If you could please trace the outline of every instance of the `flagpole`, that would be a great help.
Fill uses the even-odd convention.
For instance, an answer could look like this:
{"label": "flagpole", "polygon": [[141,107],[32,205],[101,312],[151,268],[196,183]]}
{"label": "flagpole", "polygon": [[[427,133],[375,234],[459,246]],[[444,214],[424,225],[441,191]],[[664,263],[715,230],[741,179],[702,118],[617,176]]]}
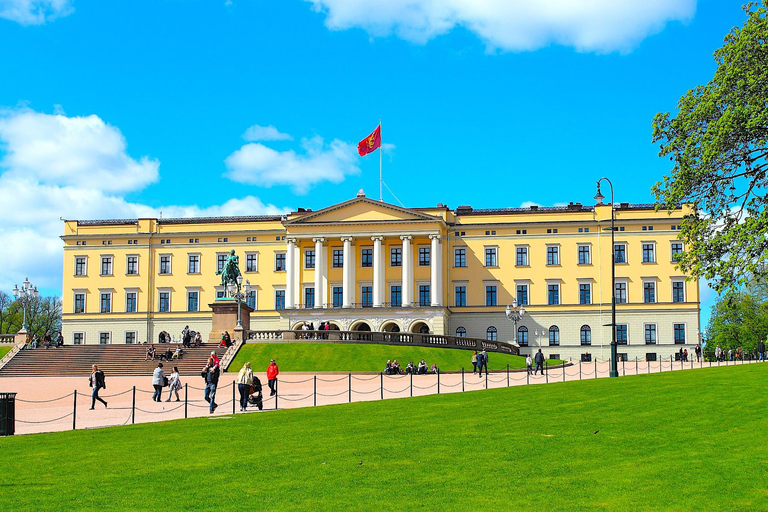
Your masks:
{"label": "flagpole", "polygon": [[383,146],[383,139],[381,139],[381,119],[380,121],[379,128],[380,138],[381,142],[379,147],[380,157],[380,202],[383,202],[383,177],[382,166],[383,158],[382,154]]}

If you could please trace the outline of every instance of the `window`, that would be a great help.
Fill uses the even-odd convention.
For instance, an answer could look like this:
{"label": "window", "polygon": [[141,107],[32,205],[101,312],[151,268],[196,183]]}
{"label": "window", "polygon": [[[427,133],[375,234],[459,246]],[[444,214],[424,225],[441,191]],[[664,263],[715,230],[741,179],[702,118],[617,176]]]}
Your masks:
{"label": "window", "polygon": [[656,303],[655,294],[655,282],[650,282],[648,281],[643,283],[644,293],[644,303]]}
{"label": "window", "polygon": [[497,254],[497,247],[485,247],[485,267],[498,267]]}
{"label": "window", "polygon": [[73,344],[75,345],[79,345],[84,344],[84,333],[82,332],[77,332],[73,333]]}
{"label": "window", "polygon": [[489,341],[497,341],[497,329],[493,326],[487,327],[486,338]]}
{"label": "window", "polygon": [[466,248],[456,248],[454,252],[454,267],[467,267],[466,256]]}
{"label": "window", "polygon": [[343,268],[343,249],[332,249],[332,268]]}
{"label": "window", "polygon": [[100,293],[100,313],[111,313],[111,293]]}
{"label": "window", "polygon": [[519,305],[529,305],[528,292],[528,285],[526,284],[516,285],[516,290],[517,300]]}
{"label": "window", "polygon": [[86,257],[82,256],[75,257],[75,276],[86,276]]}
{"label": "window", "polygon": [[617,344],[622,345],[628,345],[628,328],[626,324],[617,324],[615,328],[616,328],[616,340]]}
{"label": "window", "polygon": [[285,290],[275,290],[275,308],[276,310],[280,310],[285,309]]}
{"label": "window", "polygon": [[578,245],[578,265],[587,265],[591,263],[590,249],[590,245]]}
{"label": "window", "polygon": [[685,324],[677,323],[673,325],[674,331],[674,344],[685,344]]}
{"label": "window", "polygon": [[642,246],[642,263],[651,263],[655,262],[654,245],[653,243],[643,243]]}
{"label": "window", "polygon": [[138,256],[127,256],[127,269],[126,273],[129,275],[138,275]]}
{"label": "window", "polygon": [[553,228],[548,228],[547,231],[548,234],[553,233],[558,233],[558,229],[557,228],[551,229]]}
{"label": "window", "polygon": [[559,326],[554,325],[549,328],[549,346],[559,346],[560,342],[560,335]]}
{"label": "window", "polygon": [[315,267],[315,251],[314,249],[310,249],[305,251],[305,269],[314,269]]}
{"label": "window", "polygon": [[560,265],[559,254],[559,246],[547,246],[547,265]]}
{"label": "window", "polygon": [[74,313],[85,313],[85,293],[76,293],[74,296]]}
{"label": "window", "polygon": [[578,228],[578,232],[581,233],[588,233],[590,230],[590,228]]}
{"label": "window", "polygon": [[394,307],[401,306],[402,302],[402,290],[400,285],[392,285],[390,289],[390,304]]}
{"label": "window", "polygon": [[466,285],[456,285],[455,288],[455,307],[462,307],[466,306]]}
{"label": "window", "polygon": [[126,312],[128,313],[137,312],[137,292],[126,292]]}
{"label": "window", "polygon": [[135,344],[137,335],[136,331],[126,331],[125,334],[125,343],[128,344]]}
{"label": "window", "polygon": [[458,327],[456,330],[456,337],[466,337],[466,329],[463,327]]}
{"label": "window", "polygon": [[418,256],[419,266],[430,266],[430,247],[418,247]]}
{"label": "window", "polygon": [[521,347],[523,346],[527,346],[529,345],[528,336],[528,328],[524,326],[522,326],[518,328],[518,343]]}
{"label": "window", "polygon": [[591,304],[591,285],[588,283],[580,283],[579,286],[579,303],[583,305]]}
{"label": "window", "polygon": [[431,302],[430,301],[430,285],[419,285],[419,306],[429,306]]}
{"label": "window", "polygon": [[497,306],[497,286],[493,285],[487,285],[485,288],[486,302],[486,306]]}
{"label": "window", "polygon": [[99,344],[108,344],[110,343],[111,333],[109,332],[100,332],[99,335]]}
{"label": "window", "polygon": [[516,229],[516,234],[527,234],[527,230],[525,229],[522,230],[518,229],[517,231]]}
{"label": "window", "polygon": [[190,254],[188,257],[188,274],[200,274],[200,256],[195,254]]}
{"label": "window", "polygon": [[217,299],[226,297],[225,296],[225,291],[221,290],[217,290],[216,293],[216,297]]}
{"label": "window", "polygon": [[275,253],[275,271],[285,271],[286,269],[286,253],[282,252],[280,253]]}
{"label": "window", "polygon": [[390,250],[390,266],[395,267],[402,267],[402,247],[392,247]]}
{"label": "window", "polygon": [[615,244],[614,249],[614,255],[615,263],[627,263],[626,254],[626,244]]}
{"label": "window", "polygon": [[585,354],[581,354],[581,362],[591,362],[592,360],[592,355],[589,353],[583,353]]}
{"label": "window", "polygon": [[336,286],[332,288],[332,303],[333,307],[343,307],[343,287]]}
{"label": "window", "polygon": [[365,268],[373,266],[373,248],[362,248],[361,267]]}
{"label": "window", "polygon": [[251,308],[255,310],[257,309],[257,292],[254,290],[250,290],[246,295],[246,304]]}
{"label": "window", "polygon": [[199,311],[199,291],[189,291],[187,295],[187,312],[195,312]]}
{"label": "window", "polygon": [[112,275],[112,257],[111,256],[107,257],[101,257],[101,274],[99,275],[105,276]]}
{"label": "window", "polygon": [[559,305],[559,284],[548,284],[548,305]]}
{"label": "window", "polygon": [[516,266],[529,266],[528,253],[528,247],[516,247]]}
{"label": "window", "polygon": [[217,272],[221,272],[223,269],[226,263],[228,256],[228,254],[224,253],[220,253],[218,254],[217,255]]}
{"label": "window", "polygon": [[657,353],[646,353],[646,361],[649,362],[656,362],[657,360]]}
{"label": "window", "polygon": [[170,292],[160,292],[159,297],[159,312],[170,312]]}
{"label": "window", "polygon": [[615,299],[617,304],[627,303],[627,283],[618,283],[618,281],[615,285]]}
{"label": "window", "polygon": [[315,305],[315,291],[314,287],[306,287],[304,295],[304,304],[305,308],[313,308]]}
{"label": "window", "polygon": [[674,262],[678,261],[679,258],[683,251],[683,242],[671,242],[671,261]]}
{"label": "window", "polygon": [[672,302],[685,302],[684,291],[684,281],[673,281],[672,284]]}
{"label": "window", "polygon": [[645,341],[646,345],[652,344],[656,344],[656,324],[645,324],[644,328],[645,334]]}
{"label": "window", "polygon": [[363,286],[362,289],[361,300],[362,298],[362,307],[372,307],[373,303],[372,294],[372,286]]}
{"label": "window", "polygon": [[171,274],[171,255],[161,255],[160,258],[160,265],[159,274]]}
{"label": "window", "polygon": [[246,272],[258,272],[258,253],[247,253],[246,256]]}
{"label": "window", "polygon": [[582,346],[587,346],[591,345],[591,328],[587,325],[583,325],[580,330],[580,342]]}

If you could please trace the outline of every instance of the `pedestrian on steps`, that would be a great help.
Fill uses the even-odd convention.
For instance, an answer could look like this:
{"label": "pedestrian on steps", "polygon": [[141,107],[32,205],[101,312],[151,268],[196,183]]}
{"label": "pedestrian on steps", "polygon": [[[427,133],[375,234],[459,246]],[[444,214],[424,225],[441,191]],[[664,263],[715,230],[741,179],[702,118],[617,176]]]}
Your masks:
{"label": "pedestrian on steps", "polygon": [[90,410],[94,410],[95,402],[98,401],[104,404],[105,408],[107,408],[107,402],[101,398],[100,398],[98,394],[100,389],[106,389],[105,381],[105,377],[103,372],[99,369],[97,365],[92,365],[92,373],[89,379],[89,385],[93,388],[92,395],[92,403]]}

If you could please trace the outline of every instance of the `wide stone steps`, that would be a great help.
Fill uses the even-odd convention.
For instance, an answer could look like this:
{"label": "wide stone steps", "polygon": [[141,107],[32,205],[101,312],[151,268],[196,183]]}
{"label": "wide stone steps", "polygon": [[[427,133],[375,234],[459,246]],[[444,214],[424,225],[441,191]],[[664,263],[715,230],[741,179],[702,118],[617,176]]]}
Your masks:
{"label": "wide stone steps", "polygon": [[[147,345],[136,345],[68,345],[58,348],[39,348],[32,350],[21,350],[0,372],[0,377],[41,376],[77,376],[90,375],[91,365],[96,364],[108,375],[114,376],[125,375],[150,375],[160,359],[144,361]],[[226,348],[219,348],[214,344],[203,344],[198,347],[186,349],[182,358],[168,363],[164,362],[167,375],[172,367],[177,366],[182,375],[198,375],[213,350],[220,358],[226,353]],[[155,344],[157,353],[164,352],[170,346],[165,344]],[[176,348],[176,344],[170,344],[172,351]]]}

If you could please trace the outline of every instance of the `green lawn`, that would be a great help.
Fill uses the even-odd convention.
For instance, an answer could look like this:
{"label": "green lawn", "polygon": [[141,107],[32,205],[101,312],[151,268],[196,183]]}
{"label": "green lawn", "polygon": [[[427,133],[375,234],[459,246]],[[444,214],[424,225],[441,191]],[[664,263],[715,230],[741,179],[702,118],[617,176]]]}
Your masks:
{"label": "green lawn", "polygon": [[204,418],[85,431],[0,438],[0,468],[4,476],[0,504],[3,510],[383,510],[627,510],[768,510],[768,453],[765,449],[768,364],[748,365],[502,389],[271,412],[210,419]]}
{"label": "green lawn", "polygon": [[[413,361],[416,366],[423,357],[430,367],[434,362],[443,371],[460,371],[462,367],[472,369],[471,357],[472,352],[467,350],[370,344],[330,343],[257,343],[244,345],[229,368],[232,373],[238,371],[246,361],[250,361],[255,369],[264,371],[272,358],[276,360],[281,372],[339,371],[352,372],[383,372],[387,360],[398,360],[403,370],[409,361]],[[504,354],[489,353],[489,369],[506,369],[507,363],[512,368],[525,368],[525,361],[523,357]],[[550,364],[557,363],[550,360]]]}
{"label": "green lawn", "polygon": [[6,346],[0,346],[0,358],[1,358],[7,354],[13,347],[13,345],[8,345]]}

